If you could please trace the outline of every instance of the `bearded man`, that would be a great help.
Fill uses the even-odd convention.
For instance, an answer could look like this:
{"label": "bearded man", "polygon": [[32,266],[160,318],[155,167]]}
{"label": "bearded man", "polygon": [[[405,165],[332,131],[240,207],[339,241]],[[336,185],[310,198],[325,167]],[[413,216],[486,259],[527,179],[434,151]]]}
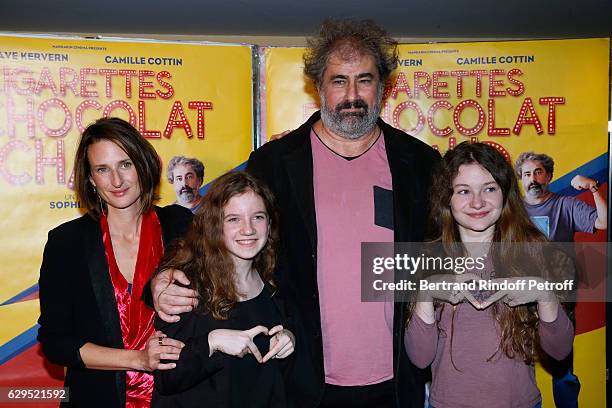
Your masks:
{"label": "bearded man", "polygon": [[[424,374],[411,364],[404,350],[405,303],[363,302],[361,298],[361,242],[421,241],[424,237],[430,173],[439,156],[435,150],[411,136],[390,126],[379,118],[385,84],[398,62],[397,43],[372,21],[324,21],[318,36],[310,40],[304,59],[304,72],[315,84],[320,97],[321,111],[314,114],[302,126],[279,139],[265,144],[251,154],[246,170],[266,181],[276,195],[281,217],[281,236],[276,275],[279,290],[296,304],[301,323],[296,343],[296,368],[289,397],[300,407],[424,407]],[[168,276],[161,275],[153,284],[155,306],[162,317],[172,321],[178,318],[170,315],[191,309],[190,290],[169,285]],[[174,279],[182,280],[175,270]]]}
{"label": "bearded man", "polygon": [[204,165],[200,160],[193,158],[187,158],[183,156],[175,156],[170,160],[167,170],[167,179],[174,187],[177,199],[176,203],[191,210],[195,215],[201,207],[202,201],[202,197],[198,191],[202,185],[204,178]]}

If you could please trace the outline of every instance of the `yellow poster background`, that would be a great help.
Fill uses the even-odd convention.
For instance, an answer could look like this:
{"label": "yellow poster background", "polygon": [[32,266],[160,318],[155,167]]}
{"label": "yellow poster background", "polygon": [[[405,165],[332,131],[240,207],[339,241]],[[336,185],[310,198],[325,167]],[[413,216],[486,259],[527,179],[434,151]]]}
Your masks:
{"label": "yellow poster background", "polygon": [[[389,123],[408,131],[417,125],[417,116],[412,108],[398,109],[398,105],[410,101],[419,106],[425,117],[432,104],[437,101],[447,101],[455,108],[462,100],[475,100],[487,115],[489,98],[495,102],[495,124],[497,128],[510,128],[509,136],[492,136],[487,134],[488,116],[481,131],[469,136],[463,135],[457,130],[452,118],[453,110],[438,109],[433,116],[436,127],[442,128],[449,126],[453,132],[443,137],[434,135],[425,123],[420,132],[408,132],[429,144],[438,146],[442,153],[448,149],[449,138],[455,138],[457,143],[476,137],[480,141],[490,140],[501,144],[510,152],[522,152],[527,141],[531,150],[555,153],[562,151],[572,151],[572,161],[559,160],[558,172],[563,174],[607,151],[609,38],[592,39],[434,44],[401,44],[398,49],[401,64],[391,77],[381,117]],[[262,141],[287,129],[294,129],[318,109],[318,99],[315,87],[304,77],[302,57],[304,48],[263,48],[265,95],[261,105],[265,116],[265,126],[262,130]],[[428,96],[421,88],[415,95],[414,78],[416,72],[424,73],[431,79],[435,71],[448,73],[439,77],[438,82],[447,82],[447,87],[439,86],[438,92],[447,92],[449,97],[434,97],[430,83]],[[531,99],[543,129],[539,135],[534,125],[523,125],[518,135],[512,131],[526,98]],[[547,128],[548,105],[539,103],[539,98],[562,97],[564,102],[555,104],[555,131],[551,134]],[[456,77],[449,74],[454,71],[482,71],[480,97],[476,94],[477,77],[473,74],[462,77],[462,97],[457,96]],[[461,113],[461,124],[470,128],[477,124],[476,108],[466,107]],[[524,89],[518,96],[511,96],[505,89],[518,89],[507,78],[508,70],[521,70],[512,78],[523,83]],[[505,92],[504,96],[488,96],[491,70],[504,71],[493,76],[493,80],[502,82],[492,88],[497,92]],[[394,121],[394,112],[398,112],[398,120]],[[407,94],[403,83],[410,88]]]}
{"label": "yellow poster background", "polygon": [[[175,202],[175,191],[165,178],[166,164],[175,154],[198,158],[205,164],[205,183],[244,162],[253,148],[252,74],[252,47],[244,46],[143,41],[93,40],[0,36],[0,212],[0,256],[2,263],[0,274],[0,303],[6,302],[37,283],[43,247],[50,229],[83,213],[71,185],[73,158],[81,129],[102,116],[117,116],[128,120],[149,138],[164,163],[159,206]],[[0,344],[4,345],[23,332],[35,325],[38,317],[37,299],[23,302],[6,304],[0,307]],[[33,303],[32,307],[24,307],[25,303]]]}

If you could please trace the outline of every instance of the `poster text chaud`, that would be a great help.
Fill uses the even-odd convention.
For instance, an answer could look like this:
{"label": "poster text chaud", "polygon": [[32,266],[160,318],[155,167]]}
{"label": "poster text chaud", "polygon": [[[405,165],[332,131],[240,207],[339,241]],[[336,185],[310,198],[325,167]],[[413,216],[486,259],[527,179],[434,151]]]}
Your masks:
{"label": "poster text chaud", "polygon": [[[175,88],[172,84],[172,73],[166,70],[159,71],[147,70],[97,68],[84,67],[77,70],[69,67],[61,67],[54,70],[44,67],[38,73],[28,68],[4,66],[0,75],[0,137],[0,176],[13,185],[22,185],[34,181],[39,184],[44,184],[44,166],[56,167],[56,179],[59,184],[66,183],[64,138],[72,132],[80,134],[91,120],[103,116],[120,116],[131,122],[145,137],[155,139],[170,139],[179,131],[183,137],[205,139],[205,110],[214,109],[211,101],[197,100],[183,101],[175,99]],[[168,115],[163,129],[150,129],[147,125],[147,104],[155,103],[155,99],[168,101]],[[34,159],[33,172],[22,169],[11,169],[10,160],[12,154],[26,154]]]}

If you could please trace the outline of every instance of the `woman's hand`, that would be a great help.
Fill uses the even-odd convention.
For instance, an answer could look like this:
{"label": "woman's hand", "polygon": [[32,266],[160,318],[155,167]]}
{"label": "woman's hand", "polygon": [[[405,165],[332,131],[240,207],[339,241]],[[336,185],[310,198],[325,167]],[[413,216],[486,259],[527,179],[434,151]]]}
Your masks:
{"label": "woman's hand", "polygon": [[146,371],[163,370],[168,370],[176,367],[176,363],[160,363],[160,360],[178,360],[182,349],[184,347],[184,343],[168,337],[161,331],[156,331],[148,340],[145,348],[141,350],[142,366],[142,370]]}
{"label": "woman's hand", "polygon": [[256,336],[262,333],[268,335],[268,329],[260,325],[244,331],[227,329],[216,329],[210,332],[208,336],[210,355],[217,351],[230,355],[242,358],[245,354],[251,353],[261,364],[263,361],[262,356],[259,350],[253,341]]}
{"label": "woman's hand", "polygon": [[282,325],[277,325],[270,330],[268,334],[270,337],[270,348],[268,353],[262,358],[264,363],[272,358],[283,359],[293,353],[295,345],[295,337],[291,331],[284,329]]}

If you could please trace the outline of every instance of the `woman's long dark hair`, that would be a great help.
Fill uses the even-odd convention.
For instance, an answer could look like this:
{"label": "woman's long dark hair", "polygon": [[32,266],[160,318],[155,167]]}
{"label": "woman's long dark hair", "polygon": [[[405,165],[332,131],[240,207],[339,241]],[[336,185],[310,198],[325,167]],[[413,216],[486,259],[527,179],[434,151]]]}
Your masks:
{"label": "woman's long dark hair", "polygon": [[[541,261],[541,245],[525,245],[525,243],[541,243],[547,241],[545,237],[533,224],[527,214],[519,191],[518,182],[511,164],[495,148],[483,143],[472,143],[464,142],[447,152],[434,173],[431,194],[431,202],[429,234],[433,241],[439,241],[451,253],[455,255],[465,252],[457,225],[451,212],[450,204],[453,193],[452,184],[462,165],[478,164],[488,171],[500,187],[503,194],[503,205],[500,217],[496,223],[490,254],[493,258],[493,265],[498,277],[507,276],[526,276],[528,270]],[[500,343],[498,349],[510,358],[519,357],[530,364],[539,348],[537,329],[539,321],[535,307],[527,305],[509,307],[501,301],[492,306],[492,313],[498,324],[500,332]],[[451,333],[454,325],[455,308],[453,307]]]}
{"label": "woman's long dark hair", "polygon": [[191,282],[192,287],[199,295],[199,303],[201,312],[209,312],[215,319],[226,320],[234,304],[239,300],[239,294],[234,283],[234,264],[224,242],[223,231],[224,208],[233,197],[249,192],[255,193],[263,200],[270,224],[268,240],[262,251],[253,259],[253,265],[265,283],[274,287],[273,272],[276,260],[276,248],[279,234],[278,215],[273,194],[262,182],[245,172],[236,171],[224,174],[214,181],[204,198],[201,210],[195,217],[190,231],[185,239],[177,241],[161,260],[158,270],[175,269],[184,271]]}

